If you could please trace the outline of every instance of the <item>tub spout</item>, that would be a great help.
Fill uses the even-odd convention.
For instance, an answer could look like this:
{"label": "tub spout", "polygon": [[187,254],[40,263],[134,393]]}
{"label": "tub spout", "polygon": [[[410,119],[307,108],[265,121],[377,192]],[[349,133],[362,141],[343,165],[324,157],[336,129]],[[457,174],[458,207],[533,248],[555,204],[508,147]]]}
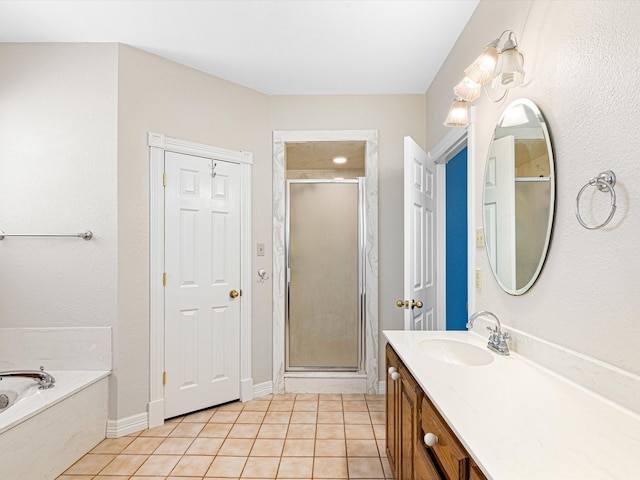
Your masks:
{"label": "tub spout", "polygon": [[16,377],[33,378],[39,385],[39,389],[48,389],[53,387],[55,383],[55,378],[51,375],[44,371],[44,367],[40,366],[40,371],[32,370],[21,370],[0,372],[0,380],[5,377]]}

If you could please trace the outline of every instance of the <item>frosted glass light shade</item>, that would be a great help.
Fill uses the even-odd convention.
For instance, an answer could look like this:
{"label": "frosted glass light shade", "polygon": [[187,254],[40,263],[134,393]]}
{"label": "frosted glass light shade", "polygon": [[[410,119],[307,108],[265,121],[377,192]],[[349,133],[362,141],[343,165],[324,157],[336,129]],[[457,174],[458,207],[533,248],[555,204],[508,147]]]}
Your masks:
{"label": "frosted glass light shade", "polygon": [[502,118],[500,122],[500,127],[509,127],[523,125],[527,124],[530,121],[525,111],[523,103],[518,105],[512,106],[505,111]]}
{"label": "frosted glass light shade", "polygon": [[446,119],[444,123],[445,126],[454,127],[463,127],[468,125],[468,117],[467,102],[463,100],[458,99],[453,102],[450,109]]}
{"label": "frosted glass light shade", "polygon": [[467,77],[474,82],[483,85],[490,81],[493,77],[496,65],[498,61],[499,53],[494,42],[486,47],[481,54],[464,72]]}
{"label": "frosted glass light shade", "polygon": [[473,81],[466,76],[460,83],[455,86],[453,90],[457,97],[468,102],[477,99],[481,94],[481,84],[477,83]]}
{"label": "frosted glass light shade", "polygon": [[498,73],[494,79],[492,86],[495,88],[509,89],[520,86],[524,83],[524,72],[523,67],[524,59],[522,54],[520,54],[517,48],[513,47],[502,51],[499,56],[499,62]]}

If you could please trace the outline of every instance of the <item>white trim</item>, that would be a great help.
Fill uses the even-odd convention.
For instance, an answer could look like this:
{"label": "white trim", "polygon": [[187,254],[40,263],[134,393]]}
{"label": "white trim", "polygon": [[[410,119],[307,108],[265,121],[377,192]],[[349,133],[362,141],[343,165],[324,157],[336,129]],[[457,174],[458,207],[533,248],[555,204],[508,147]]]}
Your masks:
{"label": "white trim", "polygon": [[161,399],[155,400],[148,403],[148,415],[149,419],[148,422],[150,426],[156,426],[164,424],[164,398]]}
{"label": "white trim", "polygon": [[251,228],[251,173],[253,157],[252,153],[242,151],[241,156],[241,243],[240,247],[241,265],[241,292],[244,300],[241,305],[241,322],[240,326],[241,344],[240,353],[241,357],[240,364],[240,378],[241,382],[240,395],[240,400],[244,402],[253,399],[253,383],[251,367],[252,356],[251,341],[252,290],[251,273],[252,269],[251,244],[252,233]]}
{"label": "white trim", "polygon": [[131,416],[116,420],[107,420],[106,425],[106,438],[118,438],[149,428],[148,416],[147,413],[140,413]]}
{"label": "white trim", "polygon": [[253,397],[258,398],[264,396],[269,395],[273,393],[273,381],[261,382],[263,383],[253,385]]}
{"label": "white trim", "polygon": [[462,128],[454,128],[449,131],[432,150],[428,152],[429,157],[437,164],[445,164],[461,150],[462,150],[467,143],[468,131],[468,127]]}
{"label": "white trim", "polygon": [[[476,216],[475,207],[476,183],[476,157],[474,149],[468,147],[467,156],[467,217],[468,221],[467,228],[468,263],[467,268],[468,284],[467,288],[468,292],[468,314],[475,312],[476,296],[475,277],[474,273],[475,269],[477,249],[475,245]],[[476,107],[471,104],[469,114],[469,122],[467,144],[474,145],[476,132],[475,120],[476,116]]]}
{"label": "white trim", "polygon": [[273,390],[275,394],[285,392],[284,374],[285,352],[285,315],[284,311],[285,287],[285,228],[285,143],[294,143],[314,141],[366,141],[365,158],[366,211],[367,209],[365,268],[366,298],[365,352],[366,392],[373,393],[377,390],[378,374],[378,132],[374,130],[355,130],[323,131],[274,131],[273,136]]}
{"label": "white trim", "polygon": [[378,394],[386,394],[386,381],[384,380],[378,382]]}
{"label": "white trim", "polygon": [[[437,263],[436,267],[437,289],[437,330],[446,330],[446,164],[469,143],[469,139],[471,128],[452,128],[445,136],[433,149],[428,152],[428,156],[436,163],[437,198],[436,209]],[[468,176],[468,196],[467,200],[468,208],[468,245],[473,245],[471,235],[474,230],[469,227],[471,211],[471,194],[470,187],[473,177]],[[468,287],[473,285],[472,271],[471,267],[474,263],[469,262],[467,267]],[[467,150],[468,165],[472,164],[471,157],[471,149]],[[471,292],[469,289],[468,294],[469,308],[471,308]],[[472,249],[468,246],[468,251]]]}
{"label": "white trim", "polygon": [[446,164],[436,164],[436,181],[437,185],[436,190],[436,262],[436,303],[437,307],[436,316],[436,326],[437,330],[446,330],[446,320],[447,316],[446,299],[446,283],[447,279],[446,264]]}
{"label": "white trim", "polygon": [[150,396],[148,406],[148,428],[164,424],[164,389],[162,381],[164,366],[164,289],[162,285],[162,274],[164,270],[164,189],[163,185],[164,155],[166,151],[198,156],[235,163],[241,165],[241,207],[241,243],[240,247],[241,265],[241,278],[240,359],[240,399],[245,402],[253,397],[251,371],[251,170],[253,158],[250,152],[232,150],[171,138],[159,133],[148,132],[148,145],[150,149],[150,335]]}

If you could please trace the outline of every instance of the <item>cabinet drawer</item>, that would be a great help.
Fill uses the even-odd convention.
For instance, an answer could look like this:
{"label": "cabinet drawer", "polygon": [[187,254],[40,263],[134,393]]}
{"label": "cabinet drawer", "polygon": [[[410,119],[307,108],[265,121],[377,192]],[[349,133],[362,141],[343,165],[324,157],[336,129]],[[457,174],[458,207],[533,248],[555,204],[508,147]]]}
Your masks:
{"label": "cabinet drawer", "polygon": [[431,449],[437,460],[442,470],[446,475],[449,480],[460,480],[467,479],[469,474],[469,459],[468,455],[453,433],[446,425],[429,400],[424,395],[422,399],[421,422],[422,429],[424,434],[432,433],[438,437],[438,443],[432,447],[426,447]]}

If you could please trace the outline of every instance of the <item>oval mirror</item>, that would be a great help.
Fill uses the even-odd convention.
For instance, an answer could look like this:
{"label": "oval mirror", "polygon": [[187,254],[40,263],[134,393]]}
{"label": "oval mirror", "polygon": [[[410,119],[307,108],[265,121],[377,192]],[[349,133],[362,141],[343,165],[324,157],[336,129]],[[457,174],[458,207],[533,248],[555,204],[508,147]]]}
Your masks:
{"label": "oval mirror", "polygon": [[498,283],[505,292],[514,295],[521,295],[530,289],[541,272],[550,242],[555,206],[555,179],[553,153],[549,133],[543,116],[535,104],[528,99],[518,99],[508,106],[496,126],[490,147],[485,169],[483,195],[483,220],[486,250],[493,273]]}

